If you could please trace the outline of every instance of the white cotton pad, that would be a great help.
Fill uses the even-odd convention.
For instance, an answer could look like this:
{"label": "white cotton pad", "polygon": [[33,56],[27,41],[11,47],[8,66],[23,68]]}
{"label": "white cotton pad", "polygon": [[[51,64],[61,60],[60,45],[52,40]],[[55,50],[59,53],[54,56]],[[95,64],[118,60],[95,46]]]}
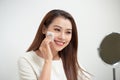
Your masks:
{"label": "white cotton pad", "polygon": [[51,36],[51,39],[54,40],[54,33],[49,31],[48,31],[46,35],[49,36]]}

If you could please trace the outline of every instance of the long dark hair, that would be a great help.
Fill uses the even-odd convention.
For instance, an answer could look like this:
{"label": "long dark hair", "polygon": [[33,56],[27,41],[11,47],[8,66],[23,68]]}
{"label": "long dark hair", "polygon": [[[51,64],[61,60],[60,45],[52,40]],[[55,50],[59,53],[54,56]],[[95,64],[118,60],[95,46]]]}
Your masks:
{"label": "long dark hair", "polygon": [[[78,70],[81,74],[79,75],[82,76],[85,74],[83,73],[84,71],[79,65],[77,59],[78,42],[78,37],[76,24],[72,16],[67,12],[62,10],[56,9],[53,10],[49,11],[45,16],[41,22],[40,26],[39,27],[35,37],[31,45],[28,49],[27,52],[31,51],[35,51],[38,50],[40,45],[42,41],[45,37],[45,34],[42,33],[42,30],[44,26],[47,27],[50,25],[55,18],[61,16],[65,18],[70,20],[72,25],[72,37],[70,42],[63,50],[59,52],[59,56],[61,57],[63,64],[64,69],[67,79],[68,80],[78,80]],[[83,80],[82,77],[81,78],[80,76],[81,80]]]}

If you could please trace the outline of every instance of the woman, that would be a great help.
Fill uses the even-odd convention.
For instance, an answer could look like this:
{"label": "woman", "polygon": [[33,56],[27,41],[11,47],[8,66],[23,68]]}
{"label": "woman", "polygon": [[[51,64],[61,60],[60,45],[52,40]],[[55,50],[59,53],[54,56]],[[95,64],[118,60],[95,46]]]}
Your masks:
{"label": "woman", "polygon": [[[78,38],[76,24],[72,16],[67,12],[62,10],[56,9],[48,12],[43,19],[40,25],[36,35],[31,45],[27,50],[28,54],[20,58],[18,63],[19,67],[20,79],[23,80],[86,80],[89,78],[84,74],[86,73],[79,65],[77,59],[78,40]],[[54,38],[55,39],[51,40],[52,37],[48,35],[47,34],[48,31],[53,33],[54,34]]]}

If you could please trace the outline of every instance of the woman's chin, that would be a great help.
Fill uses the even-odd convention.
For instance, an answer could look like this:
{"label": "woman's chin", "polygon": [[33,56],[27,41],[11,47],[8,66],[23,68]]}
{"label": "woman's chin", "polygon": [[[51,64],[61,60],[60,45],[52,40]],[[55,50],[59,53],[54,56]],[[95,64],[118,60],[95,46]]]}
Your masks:
{"label": "woman's chin", "polygon": [[63,47],[54,47],[55,51],[57,51],[58,52],[63,50],[65,48]]}

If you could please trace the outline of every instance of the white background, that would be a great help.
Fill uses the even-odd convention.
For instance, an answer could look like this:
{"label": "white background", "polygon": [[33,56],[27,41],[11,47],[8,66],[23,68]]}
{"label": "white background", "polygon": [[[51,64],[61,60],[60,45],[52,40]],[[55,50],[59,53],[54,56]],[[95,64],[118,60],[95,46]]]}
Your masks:
{"label": "white background", "polygon": [[[0,0],[0,80],[18,80],[17,63],[18,57],[24,55],[27,49],[33,40],[41,20],[46,13],[52,9],[62,9],[67,11],[72,14],[76,21],[78,30],[79,38],[79,47],[78,56],[80,65],[85,68],[88,72],[94,75],[94,79],[92,80],[113,80],[112,71],[112,67],[107,65],[103,63],[98,54],[97,48],[99,48],[99,46],[103,38],[107,35],[113,32],[120,32],[120,0],[70,0],[42,0]],[[117,80],[120,80],[120,68],[116,68],[116,74]]]}

